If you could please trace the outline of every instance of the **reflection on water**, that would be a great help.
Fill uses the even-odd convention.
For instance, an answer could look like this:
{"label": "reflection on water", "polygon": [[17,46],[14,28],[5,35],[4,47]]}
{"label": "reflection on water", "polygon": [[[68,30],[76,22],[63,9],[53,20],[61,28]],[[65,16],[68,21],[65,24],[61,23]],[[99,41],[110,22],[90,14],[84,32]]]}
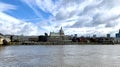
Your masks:
{"label": "reflection on water", "polygon": [[39,45],[32,45],[24,46],[20,45],[22,46],[12,46],[0,47],[0,67],[49,67],[47,66],[52,67],[120,67],[120,46],[118,45],[49,45],[45,46]]}

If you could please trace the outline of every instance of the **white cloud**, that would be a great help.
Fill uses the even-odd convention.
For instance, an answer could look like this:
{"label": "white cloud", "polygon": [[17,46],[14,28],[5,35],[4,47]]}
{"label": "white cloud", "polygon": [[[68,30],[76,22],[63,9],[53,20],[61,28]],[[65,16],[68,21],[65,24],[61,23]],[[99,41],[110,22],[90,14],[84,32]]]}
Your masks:
{"label": "white cloud", "polygon": [[23,21],[20,19],[18,19],[6,14],[7,13],[3,13],[6,11],[13,10],[17,9],[17,7],[13,5],[0,2],[0,33],[6,34],[10,34],[14,35],[12,34],[17,35],[37,35],[41,34],[40,31],[36,25],[32,23]]}
{"label": "white cloud", "polygon": [[[108,33],[115,34],[115,33],[120,27],[117,25],[120,25],[120,4],[120,0],[58,0],[55,2],[54,2],[51,0],[23,0],[23,2],[29,5],[35,12],[39,13],[38,8],[44,11],[45,12],[52,14],[52,16],[48,19],[43,19],[46,20],[47,20],[47,22],[45,21],[45,25],[44,22],[40,22],[41,25],[40,26],[45,29],[50,30],[51,26],[53,29],[60,28],[60,26],[63,26],[65,29],[67,35],[69,31],[69,34],[76,33],[83,35],[84,34],[95,34],[93,33],[104,35]],[[44,25],[45,26],[41,26],[43,23]],[[49,22],[50,24],[50,25],[48,24]]]}
{"label": "white cloud", "polygon": [[4,12],[2,11],[13,10],[17,8],[13,5],[8,4],[1,2],[0,3],[0,13],[1,11]]}
{"label": "white cloud", "polygon": [[0,30],[1,28],[0,32],[4,34],[9,34],[20,35],[24,34],[22,35],[39,35],[40,34],[38,28],[38,27],[31,23],[25,22],[10,16],[1,12],[0,13]]}

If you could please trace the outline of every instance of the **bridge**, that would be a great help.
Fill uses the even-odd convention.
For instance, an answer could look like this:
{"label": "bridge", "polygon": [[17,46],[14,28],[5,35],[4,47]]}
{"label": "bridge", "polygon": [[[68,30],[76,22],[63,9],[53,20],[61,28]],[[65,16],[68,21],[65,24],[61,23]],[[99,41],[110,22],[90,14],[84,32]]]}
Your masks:
{"label": "bridge", "polygon": [[11,42],[10,38],[6,38],[6,37],[0,35],[0,46],[4,45],[8,45],[9,42]]}

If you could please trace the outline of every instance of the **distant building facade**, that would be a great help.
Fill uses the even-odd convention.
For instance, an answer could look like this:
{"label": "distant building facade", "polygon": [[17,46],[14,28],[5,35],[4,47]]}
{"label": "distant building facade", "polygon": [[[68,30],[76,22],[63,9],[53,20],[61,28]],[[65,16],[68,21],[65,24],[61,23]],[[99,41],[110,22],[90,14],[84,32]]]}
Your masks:
{"label": "distant building facade", "polygon": [[50,32],[50,36],[64,36],[64,32],[62,28],[62,26],[58,33],[52,32]]}
{"label": "distant building facade", "polygon": [[47,42],[47,37],[45,36],[39,36],[38,39],[39,42]]}
{"label": "distant building facade", "polygon": [[118,33],[116,33],[116,38],[120,38],[120,28]]}
{"label": "distant building facade", "polygon": [[110,38],[110,34],[107,34],[107,38]]}
{"label": "distant building facade", "polygon": [[60,32],[54,33],[56,32],[50,32],[50,36],[48,38],[48,42],[60,42],[67,41],[71,38],[69,36],[65,36],[64,32],[62,28],[62,26],[59,31]]}
{"label": "distant building facade", "polygon": [[96,38],[96,35],[94,33],[93,38]]}
{"label": "distant building facade", "polygon": [[120,43],[120,30],[119,28],[119,32],[115,34],[116,36],[116,38],[114,38],[114,42],[116,43]]}
{"label": "distant building facade", "polygon": [[16,35],[12,35],[11,39],[12,39],[13,42],[24,42],[33,41],[37,42],[38,40],[38,36],[22,36]]}

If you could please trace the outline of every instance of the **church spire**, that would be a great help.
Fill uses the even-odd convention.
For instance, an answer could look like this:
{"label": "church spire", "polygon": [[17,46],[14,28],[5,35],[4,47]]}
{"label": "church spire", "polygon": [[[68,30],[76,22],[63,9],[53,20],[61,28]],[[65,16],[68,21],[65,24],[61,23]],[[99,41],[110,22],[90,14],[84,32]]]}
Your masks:
{"label": "church spire", "polygon": [[62,28],[61,26],[60,32],[59,30],[60,36],[64,36],[64,32]]}
{"label": "church spire", "polygon": [[60,30],[64,30],[62,28],[62,26]]}

